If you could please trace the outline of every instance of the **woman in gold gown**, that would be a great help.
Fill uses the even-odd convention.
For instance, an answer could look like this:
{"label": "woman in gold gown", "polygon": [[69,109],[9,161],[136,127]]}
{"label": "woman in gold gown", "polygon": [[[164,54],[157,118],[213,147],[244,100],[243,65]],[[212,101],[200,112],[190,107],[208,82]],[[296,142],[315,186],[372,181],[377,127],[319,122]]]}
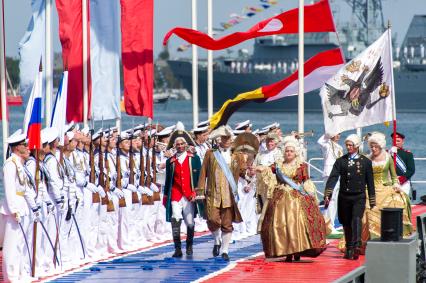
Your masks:
{"label": "woman in gold gown", "polygon": [[369,157],[372,161],[376,196],[376,206],[371,210],[366,210],[369,235],[370,240],[381,237],[381,214],[380,210],[383,208],[403,208],[403,236],[408,236],[414,231],[411,222],[411,210],[409,197],[401,190],[396,173],[393,159],[385,149],[386,141],[384,134],[376,132],[369,137],[368,142],[371,152]]}
{"label": "woman in gold gown", "polygon": [[[300,256],[305,256],[316,257],[325,249],[326,241],[326,228],[323,216],[320,212],[316,195],[316,188],[314,184],[307,175],[306,167],[297,156],[298,155],[297,144],[291,141],[284,144],[284,162],[281,164],[277,164],[278,168],[275,168],[294,181],[301,189],[300,191],[283,182],[270,182],[277,185],[269,189],[274,190],[264,212],[263,221],[261,225],[261,236],[265,257],[270,260],[278,260],[286,258],[285,261],[300,260]],[[262,177],[271,179],[275,178],[273,174],[274,168],[262,171]]]}

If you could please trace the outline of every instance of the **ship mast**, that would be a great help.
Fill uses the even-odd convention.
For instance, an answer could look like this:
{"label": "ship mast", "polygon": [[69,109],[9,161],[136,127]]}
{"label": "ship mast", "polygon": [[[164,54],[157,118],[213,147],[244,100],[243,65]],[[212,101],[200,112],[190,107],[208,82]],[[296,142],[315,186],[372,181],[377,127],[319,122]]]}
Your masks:
{"label": "ship mast", "polygon": [[361,36],[360,40],[364,41],[368,45],[378,38],[385,30],[385,26],[382,8],[382,0],[344,0],[352,9],[352,13],[358,20],[361,25],[359,29]]}

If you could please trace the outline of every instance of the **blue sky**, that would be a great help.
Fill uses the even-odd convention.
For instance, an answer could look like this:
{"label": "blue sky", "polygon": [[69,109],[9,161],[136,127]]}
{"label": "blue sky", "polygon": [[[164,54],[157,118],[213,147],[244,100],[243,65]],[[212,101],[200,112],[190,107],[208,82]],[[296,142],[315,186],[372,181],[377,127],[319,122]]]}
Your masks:
{"label": "blue sky", "polygon": [[[156,55],[162,50],[162,39],[165,33],[170,29],[176,26],[191,27],[191,0],[155,0],[154,33],[154,51]],[[31,15],[30,4],[30,0],[5,0],[6,49],[8,56],[18,56],[18,43],[25,31]],[[426,0],[384,0],[383,5],[384,17],[385,21],[390,20],[392,24],[393,31],[397,33],[397,37],[398,43],[402,41],[413,15],[418,14],[426,14]],[[255,6],[259,4],[260,0],[213,0],[214,9],[213,18],[214,27],[219,27],[220,22],[228,21],[230,13],[240,13],[245,6]],[[257,22],[272,16],[281,11],[296,7],[298,4],[298,0],[278,0],[278,4],[232,28],[229,32],[244,30],[248,28]],[[198,26],[199,30],[205,31],[207,24],[207,0],[198,0]],[[338,7],[340,19],[336,22],[349,20],[350,14],[350,10],[343,0],[330,0],[333,7]],[[175,50],[183,42],[173,36],[170,41],[170,49],[173,57],[181,56],[190,57],[190,50],[179,54]],[[53,27],[54,50],[58,53],[61,49],[58,34],[58,22],[56,12],[54,10]],[[250,49],[252,42],[248,42],[238,46],[237,49],[242,48],[246,48]],[[200,55],[205,56],[206,52],[201,51]],[[224,53],[215,52],[216,56]],[[120,1],[118,0],[102,0],[105,1]],[[312,1],[305,1],[306,4]]]}

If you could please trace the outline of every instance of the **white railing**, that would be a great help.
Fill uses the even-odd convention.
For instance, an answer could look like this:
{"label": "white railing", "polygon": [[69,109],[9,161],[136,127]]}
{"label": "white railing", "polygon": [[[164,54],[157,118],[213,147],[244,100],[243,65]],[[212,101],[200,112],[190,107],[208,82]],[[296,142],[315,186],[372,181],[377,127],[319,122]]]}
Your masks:
{"label": "white railing", "polygon": [[[308,166],[308,173],[310,177],[311,175],[311,169],[313,169],[322,175],[323,173],[324,172],[317,167],[312,164],[313,161],[323,161],[323,158],[319,157],[313,157],[315,158],[310,158],[306,163]],[[426,184],[426,180],[410,180],[412,184]],[[426,161],[426,157],[415,157],[414,160],[417,161]],[[324,183],[324,180],[316,180],[312,182],[322,184]],[[318,193],[322,194],[319,192],[318,192]]]}

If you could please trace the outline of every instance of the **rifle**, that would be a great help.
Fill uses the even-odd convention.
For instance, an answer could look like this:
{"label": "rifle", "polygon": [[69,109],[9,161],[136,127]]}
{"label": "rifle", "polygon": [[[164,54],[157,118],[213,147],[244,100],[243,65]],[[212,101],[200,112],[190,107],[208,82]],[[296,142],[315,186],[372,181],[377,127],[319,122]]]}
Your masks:
{"label": "rifle", "polygon": [[[95,184],[96,180],[95,164],[94,159],[94,147],[92,138],[93,138],[94,131],[92,128],[90,131],[91,142],[90,140],[89,156],[90,170],[89,181],[93,184]],[[100,197],[99,193],[95,192],[97,193],[92,193],[92,202],[95,203],[99,203],[100,201]]]}
{"label": "rifle", "polygon": [[[155,145],[157,141],[157,136],[154,136],[154,141],[152,149],[152,172],[153,176],[152,177],[152,182],[156,185],[158,186],[156,182],[156,156]],[[153,201],[160,201],[160,193],[158,192],[154,192],[152,197]],[[158,129],[158,124],[157,122],[156,129],[156,133]]]}
{"label": "rifle", "polygon": [[[149,188],[150,188],[152,180],[151,177],[151,167],[149,155],[149,152],[151,148],[151,135],[149,135],[148,138],[147,154],[146,159],[146,163],[145,167],[147,172],[146,173],[146,179],[145,186]],[[146,204],[151,205],[153,204],[152,196],[144,195],[143,194],[142,200],[142,204]],[[151,129],[150,127],[150,130],[152,133]]]}
{"label": "rifle", "polygon": [[[109,177],[110,172],[108,156],[109,139],[108,137],[107,146],[105,150],[105,168],[107,173],[105,177],[105,193],[110,192],[111,185],[110,184],[110,175]],[[104,202],[107,206],[107,212],[111,212],[115,211],[113,201],[106,196],[102,199],[102,204],[104,204]]]}
{"label": "rifle", "polygon": [[[135,175],[134,171],[135,165],[134,161],[133,148],[133,133],[131,133],[130,136],[130,140],[129,159],[129,184],[134,185],[134,179]],[[137,192],[132,192],[132,204],[140,203],[139,202],[139,200]]]}
{"label": "rifle", "polygon": [[[116,189],[122,189],[122,180],[121,169],[120,152],[119,145],[121,141],[120,136],[118,136],[118,138],[116,148],[116,168],[117,174],[116,185]],[[119,199],[119,207],[126,207],[125,197]]]}

